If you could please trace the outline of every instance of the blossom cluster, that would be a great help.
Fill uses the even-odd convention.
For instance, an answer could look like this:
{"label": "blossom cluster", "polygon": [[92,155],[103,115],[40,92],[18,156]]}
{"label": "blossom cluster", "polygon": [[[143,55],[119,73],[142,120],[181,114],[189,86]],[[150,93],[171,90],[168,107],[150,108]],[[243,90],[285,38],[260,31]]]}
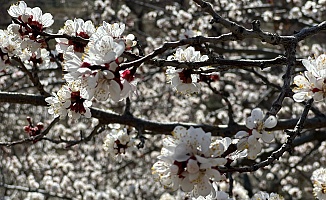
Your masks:
{"label": "blossom cluster", "polygon": [[75,21],[69,20],[65,23],[65,27],[58,32],[62,34],[67,34],[71,36],[77,36],[82,38],[85,40],[67,39],[57,39],[58,44],[56,46],[58,52],[63,53],[65,62],[64,65],[64,69],[67,73],[64,77],[67,82],[79,81],[81,86],[80,91],[84,99],[91,100],[94,98],[100,101],[107,101],[109,98],[115,101],[119,101],[129,96],[133,89],[135,89],[134,75],[135,71],[127,69],[121,70],[119,65],[125,61],[121,54],[135,45],[134,36],[130,34],[126,37],[122,36],[126,25],[119,23],[110,24],[105,22],[102,25],[95,29],[93,24],[89,21],[84,22],[82,19],[75,19]]}
{"label": "blossom cluster", "polygon": [[0,71],[4,69],[5,66],[11,64],[10,57],[16,56],[20,58],[22,62],[32,62],[36,64],[40,64],[44,61],[40,58],[42,54],[46,54],[45,52],[41,53],[41,48],[45,48],[46,44],[44,39],[41,35],[41,33],[52,25],[54,21],[52,15],[49,13],[42,13],[42,10],[38,7],[32,8],[28,7],[24,1],[21,1],[16,4],[11,6],[8,10],[9,15],[14,19],[14,23],[9,25],[6,30],[0,30]]}
{"label": "blossom cluster", "polygon": [[188,129],[178,125],[173,131],[171,136],[167,136],[163,141],[163,146],[160,157],[158,156],[159,161],[154,164],[152,168],[152,172],[154,176],[158,180],[166,187],[176,190],[180,188],[184,191],[187,192],[193,191],[195,196],[205,196],[216,192],[211,183],[213,181],[217,182],[225,179],[225,175],[219,172],[219,166],[224,166],[227,162],[226,158],[221,157],[222,153],[227,149],[231,142],[231,138],[226,138],[219,140],[211,141],[211,132],[206,133],[200,128],[191,127]]}
{"label": "blossom cluster", "polygon": [[270,193],[259,191],[261,192],[256,193],[251,199],[252,200],[284,200],[284,196],[283,198],[281,195],[274,193],[272,193],[268,194]]}
{"label": "blossom cluster", "polygon": [[[122,35],[125,29],[125,24],[121,23],[116,23],[110,24],[104,21],[101,26],[96,28],[92,22],[81,19],[66,20],[64,27],[54,36],[57,43],[55,54],[64,59],[64,69],[65,73],[64,77],[67,84],[63,86],[59,91],[46,99],[50,106],[49,113],[56,117],[64,118],[68,113],[68,116],[78,120],[81,114],[89,118],[91,116],[89,107],[93,98],[104,102],[110,98],[114,101],[119,101],[129,96],[135,88],[134,76],[137,69],[121,69],[119,65],[124,62],[123,52],[130,50],[136,44],[134,35],[130,34],[126,36]],[[0,30],[0,71],[4,70],[6,65],[11,63],[10,58],[14,57],[19,59],[23,65],[30,64],[34,67],[42,64],[46,64],[50,62],[48,49],[48,44],[45,36],[51,36],[44,31],[52,25],[54,21],[52,16],[49,12],[44,14],[39,7],[29,8],[23,0],[9,7],[8,12],[13,19],[13,23],[7,27],[7,30]]]}
{"label": "blossom cluster", "polygon": [[236,134],[235,138],[238,138],[239,140],[237,144],[237,149],[241,151],[247,149],[248,157],[250,159],[256,159],[257,155],[261,152],[262,146],[260,140],[260,139],[264,142],[269,143],[274,139],[274,135],[271,131],[266,131],[265,128],[272,128],[276,126],[277,122],[277,120],[275,116],[270,116],[265,120],[264,121],[264,116],[262,111],[260,108],[256,108],[252,110],[251,114],[252,115],[247,118],[246,123],[246,127],[250,130],[248,131],[240,131]]}
{"label": "blossom cluster", "polygon": [[302,63],[305,67],[307,71],[305,71],[303,75],[298,75],[294,77],[294,84],[297,86],[293,88],[294,93],[293,98],[296,102],[301,102],[312,98],[316,101],[326,101],[326,54],[320,54],[317,58],[313,58],[309,57],[308,59],[303,59]]}

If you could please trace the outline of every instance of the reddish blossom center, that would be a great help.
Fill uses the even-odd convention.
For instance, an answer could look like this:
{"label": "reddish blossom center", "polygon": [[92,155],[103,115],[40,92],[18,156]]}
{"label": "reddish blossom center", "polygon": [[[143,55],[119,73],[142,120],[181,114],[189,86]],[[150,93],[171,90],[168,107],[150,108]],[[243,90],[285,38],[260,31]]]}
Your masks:
{"label": "reddish blossom center", "polygon": [[81,99],[80,92],[81,91],[76,91],[78,92],[72,92],[71,95],[71,104],[69,108],[71,110],[77,113],[81,113],[82,114],[86,113],[86,110],[83,104],[83,102],[86,100],[82,98]]}
{"label": "reddish blossom center", "polygon": [[131,74],[130,70],[125,70],[121,75],[121,77],[129,82],[133,81],[134,80],[134,76]]}
{"label": "reddish blossom center", "polygon": [[185,69],[181,72],[179,72],[179,77],[183,83],[192,83],[191,73],[193,71],[189,69]]}
{"label": "reddish blossom center", "polygon": [[[68,44],[70,45],[74,45],[73,46],[74,51],[82,53],[84,53],[84,49],[87,45],[87,43],[83,43],[75,40],[69,40]],[[79,33],[78,33],[75,35],[85,39],[89,39],[89,35],[85,32],[81,32]]]}
{"label": "reddish blossom center", "polygon": [[321,91],[319,88],[313,88],[312,91],[314,93]]}
{"label": "reddish blossom center", "polygon": [[124,144],[126,145],[122,144],[121,143],[119,140],[116,140],[115,142],[117,146],[117,147],[113,149],[115,149],[119,152],[116,154],[124,154],[125,153],[125,149],[129,148],[128,147],[127,144],[129,143]]}

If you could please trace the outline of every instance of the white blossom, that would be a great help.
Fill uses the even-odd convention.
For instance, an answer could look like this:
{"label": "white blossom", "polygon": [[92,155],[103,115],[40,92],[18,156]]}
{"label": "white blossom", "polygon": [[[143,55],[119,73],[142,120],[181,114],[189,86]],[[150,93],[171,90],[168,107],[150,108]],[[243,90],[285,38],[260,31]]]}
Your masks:
{"label": "white blossom", "polygon": [[[215,152],[216,143],[213,147],[211,144],[211,133],[206,133],[200,128],[195,128],[191,127],[188,129],[177,125],[172,133],[172,137],[168,135],[163,141],[163,146],[160,157],[158,156],[159,161],[154,164],[152,168],[152,172],[155,178],[161,182],[165,186],[175,190],[180,187],[183,191],[188,192],[193,191],[194,197],[202,196],[206,196],[215,191],[211,184],[211,181],[219,181],[225,178],[218,170],[218,166],[224,165],[228,162],[225,158],[217,156],[210,153]],[[223,146],[222,142],[220,145]]]}
{"label": "white blossom", "polygon": [[[168,66],[166,73],[167,73],[168,79],[171,83],[174,89],[175,89],[179,92],[184,93],[194,93],[199,92],[200,88],[199,79],[199,74],[197,74],[193,73],[193,70],[189,69],[177,69],[174,67]],[[181,62],[200,62],[208,60],[208,56],[206,55],[201,56],[200,52],[199,51],[195,51],[194,47],[188,47],[188,48],[184,50],[180,48],[177,49],[175,54],[172,56],[170,56],[166,59],[171,60],[177,60]]]}
{"label": "white blossom", "polygon": [[256,108],[251,111],[251,116],[247,118],[246,122],[246,126],[249,130],[248,132],[246,131],[240,131],[236,134],[235,138],[238,138],[239,140],[237,144],[237,148],[241,151],[241,150],[248,149],[248,158],[251,159],[256,159],[257,155],[261,152],[262,146],[259,140],[260,139],[264,140],[262,141],[268,143],[269,143],[274,139],[274,135],[271,131],[266,131],[265,128],[272,128],[276,126],[277,122],[277,120],[275,116],[270,116],[264,121],[263,122],[264,116],[262,111],[260,108]]}
{"label": "white blossom", "polygon": [[103,148],[109,154],[111,158],[115,159],[116,158],[120,158],[121,160],[121,155],[129,154],[130,153],[135,150],[134,143],[134,141],[128,133],[126,128],[118,129],[111,129],[109,135],[108,133],[104,141]]}
{"label": "white blossom", "polygon": [[26,3],[23,1],[19,1],[17,5],[12,5],[8,10],[9,15],[13,17],[18,18],[23,22],[28,23],[33,23],[30,25],[37,26],[42,30],[43,28],[51,26],[54,22],[52,15],[49,13],[42,14],[42,10],[38,7],[32,8],[28,7]]}
{"label": "white blossom", "polygon": [[81,82],[79,81],[75,81],[67,84],[68,85],[63,85],[59,91],[51,97],[47,97],[45,100],[50,106],[48,110],[48,112],[56,117],[60,116],[61,120],[62,119],[67,115],[67,113],[70,118],[77,119],[82,115],[90,119],[91,115],[89,107],[92,105],[92,102],[87,100],[88,98],[87,96],[83,96],[81,92],[80,91],[81,87],[80,89]]}
{"label": "white blossom", "polygon": [[320,168],[316,170],[312,173],[311,179],[313,183],[313,193],[316,198],[322,200],[322,199],[326,199],[326,169],[324,168]]}

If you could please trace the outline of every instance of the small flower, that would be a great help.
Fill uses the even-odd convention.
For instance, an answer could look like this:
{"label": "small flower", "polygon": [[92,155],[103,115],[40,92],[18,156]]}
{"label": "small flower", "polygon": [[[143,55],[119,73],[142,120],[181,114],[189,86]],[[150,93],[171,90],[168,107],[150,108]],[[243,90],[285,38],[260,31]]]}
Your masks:
{"label": "small flower", "polygon": [[105,141],[104,139],[103,149],[108,152],[111,158],[115,158],[120,157],[121,159],[121,155],[124,154],[129,153],[135,150],[134,145],[134,141],[130,136],[128,133],[126,128],[122,128],[124,129],[112,129],[110,133],[106,136]]}
{"label": "small flower", "polygon": [[66,85],[62,86],[60,90],[52,97],[48,97],[44,100],[51,105],[50,106],[48,110],[49,114],[53,114],[55,118],[56,117],[60,116],[61,120],[62,119],[67,115],[71,118],[77,119],[82,115],[86,117],[86,118],[90,118],[91,116],[90,110],[89,108],[92,104],[92,102],[87,100],[88,97],[84,95],[83,94],[80,90],[81,90],[81,82],[79,81],[75,81],[71,82],[68,82],[68,85]]}
{"label": "small flower", "polygon": [[316,79],[322,78],[326,78],[326,54],[321,54],[315,59],[314,59],[310,57],[307,59],[303,59],[302,62],[305,67],[307,70],[307,71],[311,72],[314,77],[316,77]]}
{"label": "small flower", "polygon": [[8,12],[12,17],[17,19],[18,24],[12,24],[11,29],[13,32],[21,37],[21,49],[25,49],[27,48],[33,53],[40,48],[41,48],[44,43],[44,38],[39,36],[40,32],[43,32],[46,28],[51,26],[54,22],[53,17],[50,13],[43,14],[41,9],[38,7],[33,8],[27,7],[27,4],[23,1],[21,1],[17,4],[11,6],[8,10]]}
{"label": "small flower", "polygon": [[270,132],[265,130],[265,128],[272,128],[276,126],[277,122],[277,120],[275,116],[269,116],[264,122],[263,120],[264,116],[262,111],[260,108],[256,108],[251,111],[251,116],[247,118],[246,122],[246,126],[249,130],[248,132],[244,131],[240,131],[236,134],[235,138],[239,139],[237,146],[238,150],[241,150],[248,149],[248,158],[251,159],[256,159],[257,156],[260,152],[262,147],[260,142],[259,141],[260,137],[264,142],[269,143],[274,139],[274,135]]}
{"label": "small flower", "polygon": [[90,39],[91,41],[88,46],[89,50],[87,53],[87,56],[86,56],[84,61],[89,63],[93,65],[98,65],[107,64],[113,61],[119,57],[124,51],[125,50],[125,46],[124,42],[121,42],[117,43],[111,36],[107,35],[102,35],[101,37],[95,38],[94,34]]}
{"label": "small flower", "polygon": [[265,128],[272,128],[276,126],[277,122],[277,120],[275,116],[269,116],[264,122],[263,119],[263,113],[261,109],[260,108],[256,108],[252,110],[251,115],[251,116],[247,118],[246,124],[247,128],[251,129],[252,131],[252,135],[256,137],[254,138],[261,138],[264,142],[269,143],[274,139],[274,137],[273,133],[270,132],[265,130]]}
{"label": "small flower", "polygon": [[104,31],[109,35],[114,38],[119,38],[121,36],[125,29],[125,24],[121,23],[118,23],[110,24],[104,21],[103,20],[103,25],[99,28],[104,30],[102,31]]}
{"label": "small flower", "polygon": [[237,149],[240,151],[247,149],[248,149],[247,155],[249,159],[256,159],[258,154],[261,152],[262,146],[260,142],[252,135],[249,135],[249,133],[245,131],[240,131],[236,134],[235,138],[238,138],[239,140],[237,144]]}
{"label": "small flower", "polygon": [[195,93],[199,92],[200,88],[200,84],[198,83],[199,79],[199,75],[197,74],[192,74],[192,70],[188,69],[175,69],[175,67],[168,67],[167,71],[166,72],[171,83],[174,89],[179,92],[184,93]]}
{"label": "small flower", "polygon": [[322,200],[322,199],[326,199],[326,169],[324,168],[320,168],[316,170],[315,170],[312,175],[311,179],[313,183],[313,193],[316,198]]}
{"label": "small flower", "polygon": [[[171,67],[169,66],[166,72],[169,79],[173,87],[174,88],[179,92],[189,93],[193,93],[198,92],[200,88],[200,84],[198,83],[200,79],[199,74],[195,74],[192,69],[176,69],[175,67]],[[167,58],[169,60],[177,60],[181,62],[196,62],[205,61],[209,58],[208,57],[207,55],[201,56],[199,51],[195,51],[194,47],[188,47],[187,49],[183,50],[181,48],[177,49],[176,54]]]}
{"label": "small flower", "polygon": [[199,51],[195,51],[194,47],[191,47],[191,46],[184,50],[180,48],[177,49],[175,54],[172,56],[170,56],[166,59],[171,60],[177,60],[181,62],[200,62],[208,60],[208,56],[206,55],[201,56],[200,52]]}

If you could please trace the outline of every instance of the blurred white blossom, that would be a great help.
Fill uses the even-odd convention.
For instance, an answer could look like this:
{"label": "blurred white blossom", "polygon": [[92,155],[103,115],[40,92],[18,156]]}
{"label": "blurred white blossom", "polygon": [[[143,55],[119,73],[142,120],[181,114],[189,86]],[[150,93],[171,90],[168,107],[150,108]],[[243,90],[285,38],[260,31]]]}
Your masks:
{"label": "blurred white blossom", "polygon": [[318,168],[320,169],[315,170],[312,175],[311,178],[313,185],[313,190],[314,196],[318,199],[323,200],[321,199],[326,199],[326,169],[324,168]]}

